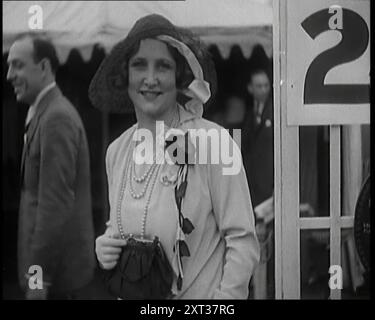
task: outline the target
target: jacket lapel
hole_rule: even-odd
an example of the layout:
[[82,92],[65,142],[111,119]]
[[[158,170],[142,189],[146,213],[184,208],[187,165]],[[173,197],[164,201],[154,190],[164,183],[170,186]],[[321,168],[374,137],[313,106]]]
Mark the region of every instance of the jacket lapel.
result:
[[28,154],[31,142],[37,130],[40,118],[48,106],[57,96],[61,94],[60,89],[56,86],[47,93],[41,100],[38,106],[37,106],[35,114],[31,120],[29,126],[26,131],[26,141],[23,148],[21,162],[21,176],[20,174],[21,181],[21,185],[23,180],[26,155]]
[[24,166],[26,150],[26,143],[24,142],[23,146],[21,162],[21,167],[20,182],[21,187],[22,185],[24,173]]
[[265,104],[262,112],[260,124],[255,126],[255,136],[258,136],[260,131],[264,127],[265,123],[265,119],[269,119],[267,118],[273,119],[271,112],[271,105],[272,101],[269,97],[269,100],[268,98]]

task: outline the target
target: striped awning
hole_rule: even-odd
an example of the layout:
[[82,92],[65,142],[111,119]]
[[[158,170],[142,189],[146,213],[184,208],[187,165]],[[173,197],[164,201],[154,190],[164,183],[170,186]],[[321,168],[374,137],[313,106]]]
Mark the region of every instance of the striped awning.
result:
[[43,1],[3,1],[3,54],[7,52],[17,36],[22,33],[32,31],[31,28],[39,15],[42,21],[42,30],[35,30],[43,33],[51,38],[56,46],[61,63],[66,61],[72,49],[77,49],[85,61],[90,60],[94,46],[99,44],[107,53],[120,40],[124,38],[136,20],[141,17],[151,13],[160,13],[177,25],[189,28],[198,35],[207,45],[216,45],[223,58],[228,58],[232,47],[238,45],[246,58],[250,57],[254,45],[262,45],[268,56],[272,56],[272,7],[269,0],[234,0],[230,1],[222,0],[187,0],[185,1]]

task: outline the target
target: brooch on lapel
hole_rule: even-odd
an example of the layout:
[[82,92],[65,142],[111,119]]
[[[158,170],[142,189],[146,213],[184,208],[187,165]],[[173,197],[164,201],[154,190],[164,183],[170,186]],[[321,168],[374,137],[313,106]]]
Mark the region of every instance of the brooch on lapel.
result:
[[169,186],[175,184],[177,180],[178,168],[179,167],[175,165],[171,165],[167,164],[164,168],[162,172],[161,171],[160,182],[165,186]]
[[271,127],[272,125],[272,124],[271,120],[267,119],[265,122],[265,126],[267,127]]

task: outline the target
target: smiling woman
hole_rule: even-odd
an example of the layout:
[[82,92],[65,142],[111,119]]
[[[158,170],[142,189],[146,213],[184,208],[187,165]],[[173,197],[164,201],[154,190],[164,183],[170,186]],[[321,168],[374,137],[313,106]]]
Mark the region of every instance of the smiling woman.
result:
[[[202,118],[203,104],[208,102],[216,87],[216,74],[209,56],[202,44],[188,31],[177,27],[160,15],[149,15],[138,20],[125,39],[115,46],[111,53],[101,64],[90,85],[89,96],[96,107],[113,112],[122,112],[127,108],[134,107],[137,123],[127,130],[108,147],[106,159],[110,208],[110,216],[105,233],[96,239],[96,252],[98,260],[105,273],[108,288],[112,294],[122,299],[214,299],[247,298],[249,280],[259,260],[259,246],[255,231],[253,214],[248,186],[242,163],[240,171],[233,174],[223,174],[224,163],[159,162],[155,150],[165,149],[169,138],[163,134],[173,128],[185,136],[190,129],[225,132],[227,140],[232,138],[219,126]],[[136,159],[142,158],[139,152],[141,130],[148,130],[151,141],[143,141],[142,145],[151,145],[150,160],[140,164]],[[202,152],[211,155],[211,149],[220,148],[220,141],[203,147]],[[155,129],[160,120],[168,128],[160,133]],[[241,159],[239,148],[233,148],[233,152]]]
[[140,42],[139,50],[129,61],[129,75],[128,94],[133,103],[138,121],[146,121],[147,118],[164,121],[170,126],[171,121],[176,115],[177,110],[175,107],[177,95],[176,82],[176,63],[168,49],[167,45],[159,40],[151,39],[145,39]]

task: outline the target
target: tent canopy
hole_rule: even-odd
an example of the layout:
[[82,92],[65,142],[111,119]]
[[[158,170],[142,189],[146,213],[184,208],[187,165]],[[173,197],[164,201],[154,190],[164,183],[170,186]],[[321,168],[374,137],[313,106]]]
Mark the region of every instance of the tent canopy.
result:
[[43,26],[42,32],[46,33],[55,43],[61,63],[65,62],[72,48],[77,48],[85,61],[90,60],[94,44],[99,44],[107,52],[120,40],[124,38],[137,19],[151,13],[157,13],[161,14],[177,25],[188,28],[197,33],[207,45],[216,44],[223,58],[227,58],[233,45],[238,45],[247,59],[250,55],[255,44],[259,44],[263,46],[268,56],[272,55],[272,0],[188,0],[184,1],[42,1],[3,1],[3,53],[8,51],[16,36],[21,33],[30,31],[29,22],[35,12],[28,12],[33,5],[38,5],[42,8]]

